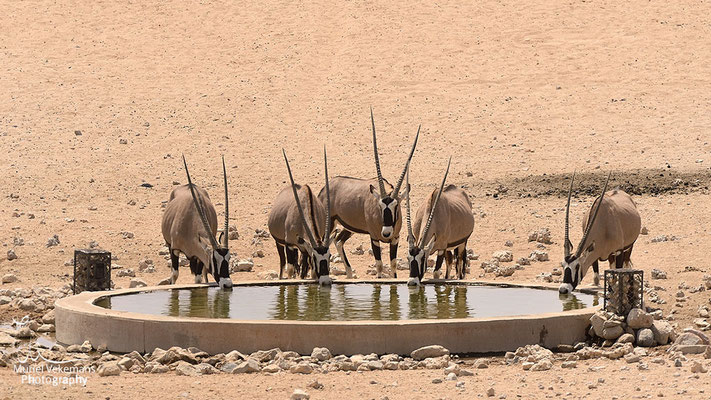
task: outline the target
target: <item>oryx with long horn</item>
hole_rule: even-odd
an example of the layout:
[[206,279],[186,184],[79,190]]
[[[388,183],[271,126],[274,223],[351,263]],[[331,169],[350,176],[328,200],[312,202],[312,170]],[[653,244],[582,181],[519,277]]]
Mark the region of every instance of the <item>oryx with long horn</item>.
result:
[[[330,182],[332,219],[339,222],[345,228],[335,239],[336,248],[345,265],[348,278],[352,278],[352,269],[343,247],[345,243],[354,233],[367,234],[370,238],[373,255],[376,261],[376,270],[378,279],[382,277],[383,264],[381,258],[381,251],[380,242],[389,243],[389,249],[390,267],[394,277],[397,277],[397,252],[401,223],[401,212],[399,207],[402,195],[400,191],[405,175],[415,150],[420,131],[419,127],[411,149],[401,174],[395,186],[390,185],[383,177],[381,172],[373,114],[371,108],[372,137],[377,178],[371,179],[363,179],[341,176],[334,177]],[[326,203],[326,188],[324,187],[319,194],[321,201]]]
[[630,266],[630,258],[633,246],[640,232],[641,224],[641,217],[632,198],[622,190],[617,189],[606,192],[610,177],[609,173],[601,194],[593,203],[590,210],[583,221],[583,236],[575,252],[572,252],[573,246],[569,238],[569,219],[570,203],[575,175],[574,173],[571,181],[567,199],[565,223],[564,260],[564,274],[563,281],[558,291],[563,294],[572,292],[582,280],[591,265],[595,274],[593,283],[599,286],[599,261],[609,261],[610,267],[622,268]]
[[[331,279],[329,275],[330,265],[330,243],[336,233],[332,231],[329,202],[322,203],[308,185],[297,185],[294,181],[292,173],[285,151],[282,149],[291,184],[280,192],[274,202],[268,218],[268,228],[275,241],[280,259],[280,279],[283,278],[284,265],[287,264],[287,274],[288,278],[295,278],[297,271],[302,279],[306,277],[308,269],[312,267],[312,277],[318,280],[320,284],[331,284]],[[330,199],[326,151],[324,146],[324,160],[326,191],[326,200]],[[301,254],[301,262],[297,263],[299,250]]]
[[471,201],[464,190],[454,185],[445,185],[451,162],[450,158],[442,182],[439,188],[434,189],[424,204],[417,211],[414,223],[414,231],[412,227],[409,182],[409,170],[407,176],[407,184],[408,188],[406,197],[407,207],[406,215],[408,234],[408,260],[410,267],[409,285],[420,285],[427,268],[427,262],[429,255],[433,252],[437,253],[434,274],[435,279],[439,278],[439,270],[445,257],[447,262],[445,279],[450,279],[450,265],[454,263],[457,279],[465,279],[467,265],[466,244],[474,229],[474,220]]
[[229,213],[226,170],[224,159],[222,157],[225,198],[225,225],[218,242],[215,237],[217,230],[217,214],[207,192],[202,188],[192,183],[185,157],[183,156],[185,170],[189,184],[179,186],[173,189],[162,218],[162,233],[169,249],[172,266],[171,284],[175,284],[179,274],[179,255],[181,251],[187,258],[196,283],[208,282],[208,271],[221,288],[231,288],[233,284],[229,273],[230,255],[228,243]]

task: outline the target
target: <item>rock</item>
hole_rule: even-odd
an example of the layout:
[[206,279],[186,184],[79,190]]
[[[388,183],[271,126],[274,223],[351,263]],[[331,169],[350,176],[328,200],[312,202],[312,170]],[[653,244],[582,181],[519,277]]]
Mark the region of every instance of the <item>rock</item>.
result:
[[127,139],[123,138],[120,138],[119,140],[119,144],[126,145],[128,143]]
[[240,260],[233,264],[232,269],[231,267],[231,272],[250,272],[252,271],[254,266],[254,262],[250,259],[245,259],[247,260]]
[[651,328],[653,321],[653,316],[638,308],[633,308],[628,314],[626,320],[627,323],[630,328],[634,329]]
[[132,269],[128,268],[126,269],[121,269],[116,272],[116,277],[135,277],[135,271]]
[[100,365],[97,370],[98,375],[102,377],[109,376],[117,376],[121,374],[121,369],[117,361],[111,361]]
[[603,329],[601,337],[608,340],[615,340],[619,338],[624,332],[624,329],[620,326],[614,326],[607,328],[603,328]]
[[495,276],[500,277],[508,277],[513,275],[514,274],[516,270],[514,266],[498,266],[494,271]]
[[549,261],[549,256],[547,252],[542,250],[535,250],[530,254],[529,259],[533,261]]
[[60,244],[60,241],[58,235],[55,234],[55,235],[48,240],[46,244],[46,247],[52,247],[56,246]]
[[440,345],[431,345],[429,346],[425,346],[415,350],[411,354],[412,358],[417,361],[421,361],[425,359],[430,358],[445,356],[450,354],[449,350]]
[[310,382],[307,386],[311,388],[319,390],[324,388],[324,385],[317,380],[313,380],[315,381]]
[[198,374],[203,375],[210,375],[219,373],[219,370],[207,363],[200,363],[194,367]]
[[654,279],[667,279],[667,275],[666,272],[656,269],[652,269],[651,274],[651,278]]
[[450,381],[456,381],[457,379],[457,375],[454,373],[450,373],[446,376],[445,380]]
[[123,239],[132,239],[135,237],[134,233],[127,231],[122,231],[120,233]]
[[219,369],[223,372],[228,373],[232,373],[235,368],[237,368],[237,364],[232,362],[226,362],[228,363],[223,364],[221,368]]
[[169,276],[168,278],[163,279],[156,284],[157,286],[170,285],[172,284],[172,280]]
[[561,364],[561,367],[564,369],[572,369],[577,367],[577,362],[573,360],[574,361],[566,361]]
[[625,333],[617,339],[617,343],[634,343],[635,341],[635,337],[634,335],[629,333]]
[[640,361],[641,359],[642,358],[638,355],[631,353],[626,355],[625,354],[624,358],[627,363],[636,363]]
[[313,372],[313,368],[310,364],[305,362],[301,362],[301,363],[294,365],[288,369],[290,373],[303,374],[309,374]]
[[491,386],[488,390],[487,388],[486,395],[489,397],[494,397],[495,395],[495,389],[492,387]]
[[475,361],[474,366],[475,369],[485,369],[489,367],[489,363],[488,360],[484,359],[477,359],[479,360]]
[[12,300],[13,299],[8,296],[0,296],[0,306],[2,305],[9,304]]
[[51,332],[55,332],[55,326],[52,324],[43,324],[37,328],[37,332],[46,333]]
[[272,270],[268,270],[258,274],[259,279],[266,280],[273,280],[278,279],[279,274],[276,271]]
[[659,345],[665,345],[669,342],[669,338],[671,333],[673,329],[671,325],[667,321],[661,320],[654,320],[652,325],[651,330],[654,335],[655,342]]
[[123,357],[118,361],[118,365],[124,370],[129,370],[136,362],[133,358],[127,357]]
[[301,389],[295,389],[290,398],[292,400],[306,400],[310,399],[310,395],[305,391]]
[[8,334],[4,332],[0,332],[0,347],[14,347],[18,342],[19,341]]
[[638,346],[649,347],[656,345],[655,339],[654,338],[654,334],[650,328],[644,328],[637,331],[637,336],[636,340]]
[[530,242],[537,242],[545,244],[552,244],[550,230],[547,228],[542,228],[537,231],[532,231],[534,232],[529,233],[528,240]]
[[706,368],[698,361],[694,361],[692,362],[691,371],[693,373],[704,373],[708,372],[707,368]]
[[551,369],[552,367],[552,362],[548,359],[543,359],[532,366],[530,370],[533,371],[546,371]]
[[42,320],[43,323],[48,324],[54,324],[55,322],[55,315],[54,310],[50,310],[50,311],[43,315]]
[[599,312],[594,313],[590,320],[593,330],[596,336],[602,337],[603,331],[603,326],[606,320],[606,317],[602,311],[597,311]]
[[328,360],[332,358],[331,352],[326,348],[321,348],[317,347],[312,350],[311,357],[312,357],[319,361],[324,361]]
[[674,344],[670,350],[672,349],[681,353],[682,354],[701,354],[708,351],[709,345],[678,345]]
[[643,235],[648,235],[649,232],[647,227],[645,226],[643,226],[640,231],[640,234]]
[[199,376],[200,374],[193,365],[183,361],[179,361],[176,366],[175,369],[176,375],[181,376]]
[[263,368],[262,368],[261,372],[270,373],[276,373],[280,371],[281,371],[281,369],[278,364],[274,363],[268,365]]
[[233,374],[244,373],[248,373],[259,372],[261,368],[258,362],[252,358],[248,358],[248,359],[240,364],[235,368],[232,371]]
[[[18,258],[14,250],[12,249],[11,249],[7,251],[7,260],[10,261],[14,260]],[[6,283],[10,283],[12,282],[8,282]],[[2,282],[5,283],[7,282]]]
[[431,381],[434,384],[440,384],[442,383],[442,379],[438,378],[436,378]]
[[498,251],[493,253],[492,258],[500,262],[509,262],[513,261],[513,254],[511,251],[507,250],[501,250],[503,251]]
[[7,284],[17,282],[18,278],[13,274],[4,274],[2,278],[2,282],[3,284]]
[[702,338],[695,334],[690,332],[684,332],[678,336],[674,343],[676,345],[703,345],[705,344]]
[[253,358],[259,362],[266,362],[274,360],[281,352],[281,349],[276,348],[269,350],[263,350],[257,351],[251,354],[250,354],[249,358]]
[[129,284],[129,288],[146,287],[147,287],[147,283],[143,280],[139,278],[134,278],[132,279],[131,279]]

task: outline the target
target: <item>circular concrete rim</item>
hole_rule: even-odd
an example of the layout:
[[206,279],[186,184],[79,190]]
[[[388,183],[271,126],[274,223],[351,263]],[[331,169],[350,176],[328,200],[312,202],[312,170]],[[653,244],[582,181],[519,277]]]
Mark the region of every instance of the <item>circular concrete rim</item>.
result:
[[[135,313],[102,308],[93,303],[105,297],[161,290],[201,288],[212,285],[190,284],[186,285],[169,285],[124,289],[107,292],[87,292],[57,300],[55,307],[57,340],[66,344],[79,344],[88,339],[94,346],[104,345],[110,350],[118,352],[149,352],[155,348],[184,347],[193,346],[212,354],[225,353],[235,349],[246,352],[278,347],[309,355],[314,346],[327,347],[335,354],[351,354],[386,353],[409,354],[413,349],[432,344],[442,344],[454,353],[481,353],[511,351],[523,345],[537,343],[549,348],[584,340],[590,317],[601,305],[576,310],[548,313],[500,317],[449,319],[422,319],[387,321],[376,320],[338,321],[246,320],[219,318],[175,317]],[[471,280],[426,280],[424,284],[446,283],[456,285],[479,285],[505,287],[523,287],[556,290],[559,285],[551,284]],[[279,281],[247,281],[236,283],[235,286],[314,284],[313,280],[283,280]],[[363,283],[406,284],[406,279],[337,279],[333,284],[358,284]],[[597,288],[580,288],[579,292],[590,294],[600,293]]]
[[[337,321],[279,320],[243,320],[224,318],[178,317],[138,313],[107,309],[94,304],[103,298],[161,290],[177,290],[210,287],[217,287],[216,283],[210,284],[190,284],[153,286],[98,292],[85,292],[59,300],[56,306],[92,314],[113,316],[128,319],[182,321],[189,322],[244,323],[304,325],[316,324],[321,325],[370,325],[374,324],[393,325],[399,325],[411,323],[441,323],[452,322],[485,321],[505,319],[530,319],[538,317],[594,313],[600,306],[593,306],[580,309],[558,312],[495,317],[454,318],[446,319],[369,320]],[[554,284],[491,281],[477,280],[436,280],[432,279],[424,281],[422,285],[441,284],[504,287],[517,287],[549,290],[558,289],[558,285]],[[266,286],[316,284],[313,280],[292,280],[271,281],[257,280],[235,283],[234,286]],[[344,284],[407,284],[407,279],[340,279],[333,281],[333,285]],[[584,287],[576,291],[587,294],[599,294],[599,289],[592,287]]]

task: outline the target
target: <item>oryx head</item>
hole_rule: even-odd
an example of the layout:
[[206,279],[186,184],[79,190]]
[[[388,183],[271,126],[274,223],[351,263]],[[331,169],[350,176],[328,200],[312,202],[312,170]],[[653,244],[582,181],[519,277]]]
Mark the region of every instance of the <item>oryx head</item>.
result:
[[419,127],[409,155],[402,172],[392,192],[386,192],[385,186],[380,167],[373,113],[371,107],[371,116],[373,139],[374,154],[379,186],[378,190],[370,184],[370,191],[377,201],[380,208],[382,225],[381,234],[388,241],[393,235],[399,212],[399,208],[400,196],[399,192],[404,178],[415,149],[419,135],[420,127]]
[[209,260],[208,270],[222,289],[227,289],[232,288],[233,284],[230,278],[229,270],[230,254],[228,244],[229,212],[226,171],[224,159],[222,156],[225,199],[225,225],[221,236],[219,244],[213,235],[202,207],[198,199],[190,176],[184,155],[183,159],[188,181],[188,184],[193,200],[210,242],[206,249],[207,254],[210,255]]
[[572,252],[573,247],[569,237],[569,214],[570,202],[574,181],[575,174],[574,172],[570,185],[566,207],[565,230],[564,253],[564,260],[563,265],[564,269],[563,282],[558,289],[561,294],[566,294],[572,292],[581,281],[590,265],[581,265],[581,260],[587,259],[586,255],[594,250],[595,242],[588,242],[588,236],[595,221],[603,199],[610,177],[609,173],[601,194],[597,200],[597,204],[592,216],[588,221],[584,234],[574,254]]
[[[313,229],[316,230],[315,236],[305,217],[303,209],[299,200],[296,186],[285,151],[282,149],[288,172],[294,197],[304,229],[307,235],[307,242],[303,238],[299,238],[307,249],[310,257],[309,261],[315,272],[320,285],[326,285],[331,284],[331,279],[329,275],[330,267],[330,243],[336,232],[332,232],[330,201],[330,193],[328,177],[326,149],[324,145],[324,157],[326,188],[326,229],[323,236],[319,238],[316,226],[317,221],[313,221]],[[313,198],[308,200],[313,201]]]
[[427,239],[436,207],[443,190],[451,163],[451,156],[450,158],[440,188],[432,204],[430,212],[424,229],[420,238],[419,243],[415,243],[415,238],[412,230],[410,197],[409,171],[407,172],[406,209],[406,219],[408,231],[408,261],[410,268],[410,273],[408,281],[408,285],[419,285],[423,278],[427,268],[427,260],[436,240],[435,234],[429,240]]

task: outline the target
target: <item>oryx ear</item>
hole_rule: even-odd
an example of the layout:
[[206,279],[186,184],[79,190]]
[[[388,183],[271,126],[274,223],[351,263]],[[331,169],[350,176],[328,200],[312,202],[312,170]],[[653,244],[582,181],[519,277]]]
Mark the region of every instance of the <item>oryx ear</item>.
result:
[[223,238],[225,234],[225,232],[223,231],[221,231],[219,236],[218,243],[224,244],[223,239]]
[[587,247],[586,251],[589,252],[590,252],[594,251],[595,247],[595,243],[593,242]]
[[370,192],[376,199],[376,200],[380,200],[380,196],[378,191],[377,193],[377,190],[372,184],[369,186]]

